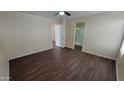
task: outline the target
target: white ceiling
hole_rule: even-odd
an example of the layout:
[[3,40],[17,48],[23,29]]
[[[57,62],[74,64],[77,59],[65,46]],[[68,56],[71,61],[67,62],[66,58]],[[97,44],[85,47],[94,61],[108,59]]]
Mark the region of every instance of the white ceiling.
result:
[[22,13],[30,14],[40,16],[51,18],[56,18],[54,19],[60,18],[64,18],[62,17],[67,18],[74,18],[84,16],[95,15],[96,14],[106,12],[104,11],[67,11],[72,14],[70,15],[72,16],[67,16],[66,15],[64,16],[57,15],[57,16],[54,15],[58,12],[56,11],[19,11]]

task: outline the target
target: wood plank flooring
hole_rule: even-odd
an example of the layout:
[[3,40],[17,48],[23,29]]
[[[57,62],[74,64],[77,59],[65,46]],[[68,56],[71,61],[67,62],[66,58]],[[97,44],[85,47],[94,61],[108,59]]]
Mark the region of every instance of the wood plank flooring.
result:
[[82,51],[82,46],[80,45],[75,45],[74,48],[76,50]]
[[108,59],[100,57],[79,51],[66,48],[61,48],[55,47],[55,48],[45,51],[30,55],[16,59],[12,60],[10,60],[10,75],[11,79],[9,80],[18,81],[111,81],[116,80],[115,61]]

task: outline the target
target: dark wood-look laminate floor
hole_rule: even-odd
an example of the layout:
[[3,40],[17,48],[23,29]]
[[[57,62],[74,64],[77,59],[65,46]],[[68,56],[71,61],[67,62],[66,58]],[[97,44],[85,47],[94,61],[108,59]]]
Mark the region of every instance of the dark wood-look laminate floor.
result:
[[80,45],[75,45],[74,48],[75,46],[75,50],[82,51],[82,46]]
[[42,52],[41,52],[27,56],[16,59],[10,61],[10,74],[11,80],[20,81],[36,81],[34,80],[43,81],[74,81],[93,81],[91,80],[100,81],[111,81],[116,80],[115,61],[108,59],[100,57],[79,51],[74,50],[65,48],[61,48],[55,47],[55,48]]

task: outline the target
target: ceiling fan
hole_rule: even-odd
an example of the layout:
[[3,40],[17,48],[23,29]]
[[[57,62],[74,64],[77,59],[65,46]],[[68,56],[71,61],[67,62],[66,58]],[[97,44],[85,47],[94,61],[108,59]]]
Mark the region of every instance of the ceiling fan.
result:
[[60,11],[55,14],[55,15],[59,15],[63,16],[64,15],[71,16],[71,14],[69,12],[65,11]]

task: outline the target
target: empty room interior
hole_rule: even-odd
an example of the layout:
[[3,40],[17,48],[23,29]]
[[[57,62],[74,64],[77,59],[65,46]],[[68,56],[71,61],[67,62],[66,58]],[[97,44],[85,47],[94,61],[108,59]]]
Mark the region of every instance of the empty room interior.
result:
[[124,11],[0,11],[0,80],[3,81],[123,81],[124,79]]

